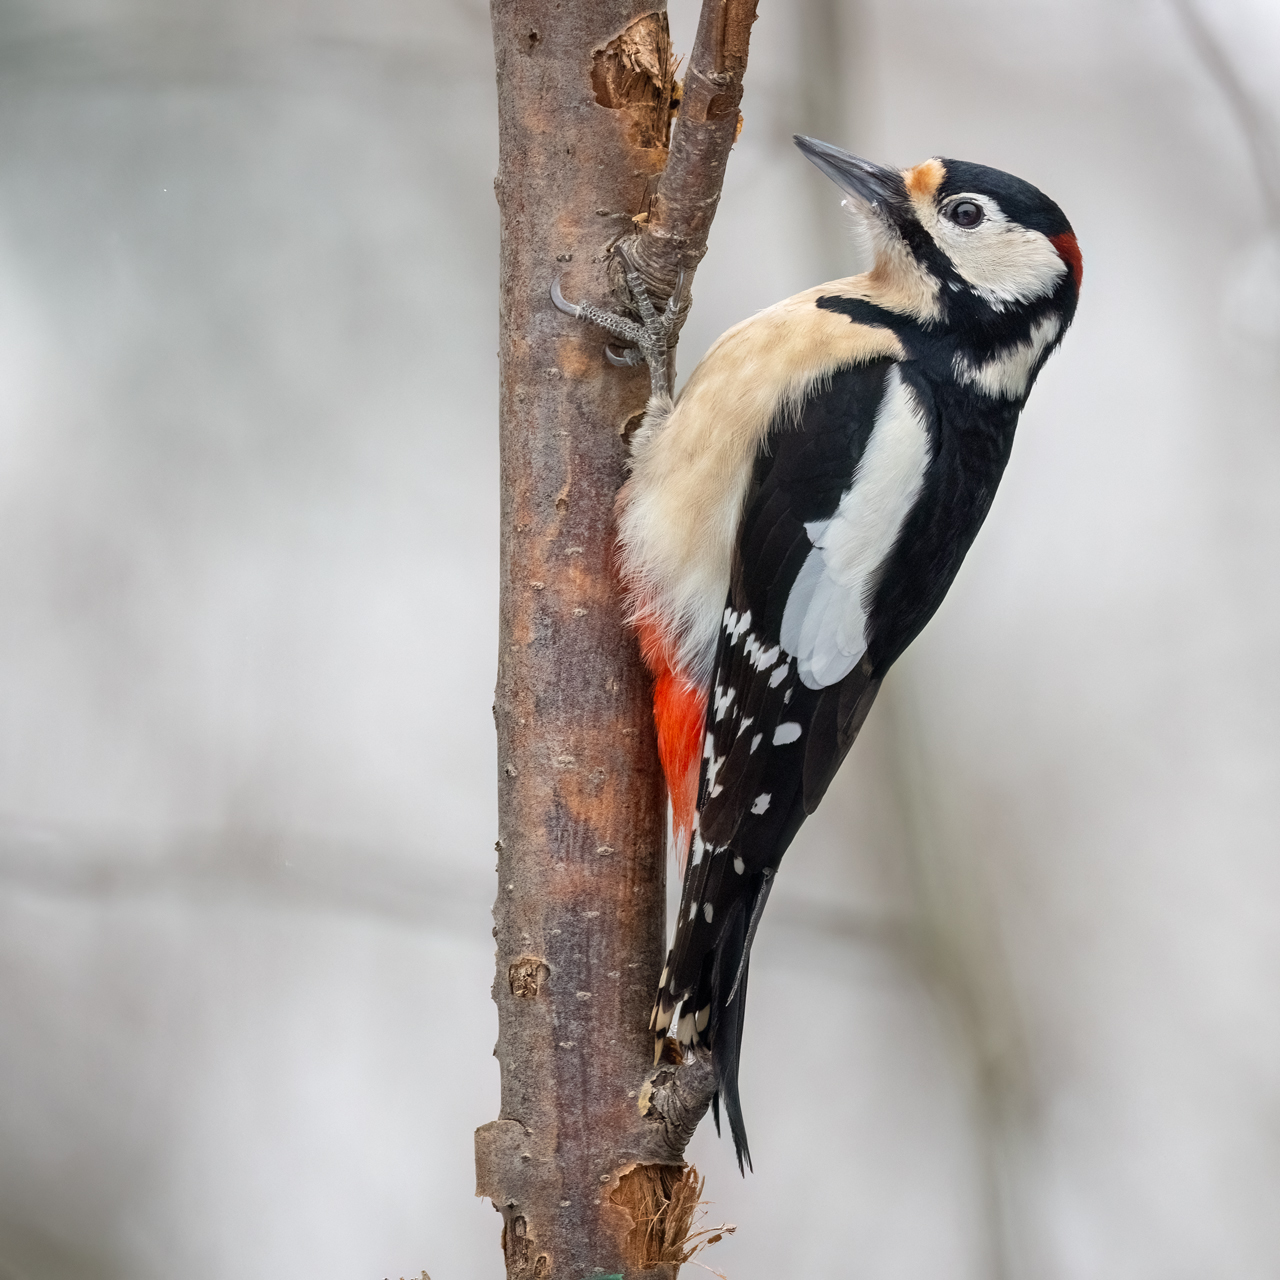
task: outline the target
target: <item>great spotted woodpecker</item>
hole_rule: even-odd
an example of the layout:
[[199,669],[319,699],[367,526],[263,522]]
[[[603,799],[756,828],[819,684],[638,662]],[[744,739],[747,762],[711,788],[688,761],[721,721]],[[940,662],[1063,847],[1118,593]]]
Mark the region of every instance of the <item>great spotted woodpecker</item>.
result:
[[679,318],[680,296],[659,316],[629,271],[642,324],[566,303],[555,288],[556,305],[632,341],[651,366],[655,393],[632,444],[631,473],[617,501],[621,574],[654,686],[654,711],[678,854],[691,848],[674,942],[660,981],[651,1023],[659,1051],[673,1021],[682,1046],[710,1046],[718,1088],[741,1165],[751,1164],[737,1087],[750,949],[781,858],[806,816],[815,810],[866,717],[885,674],[938,608],[992,503],[1031,384],[1073,319],[1083,264],[1073,229],[1055,203],[1021,179],[985,166],[935,158],[902,172],[872,164],[825,143],[797,136],[799,149],[842,188],[868,231],[875,258],[871,272],[811,288],[735,326],[710,349],[674,403],[664,384],[667,335]]

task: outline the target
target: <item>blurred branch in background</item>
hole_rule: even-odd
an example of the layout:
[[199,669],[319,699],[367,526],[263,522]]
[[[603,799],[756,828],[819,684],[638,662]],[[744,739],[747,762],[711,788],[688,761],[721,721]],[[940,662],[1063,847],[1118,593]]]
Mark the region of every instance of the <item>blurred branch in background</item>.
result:
[[1256,179],[1264,204],[1267,222],[1273,233],[1280,231],[1280,147],[1263,104],[1256,99],[1234,59],[1230,47],[1215,31],[1209,20],[1194,0],[1169,0],[1200,60],[1225,97],[1252,159]]
[[334,912],[449,933],[463,933],[475,925],[476,879],[455,866],[443,874],[426,869],[420,856],[388,854],[384,847],[346,844],[292,831],[233,827],[164,833],[119,831],[0,822],[0,890],[25,892],[47,898],[105,903],[110,901],[183,900],[206,906],[219,902],[259,903],[286,909]]
[[1265,40],[1258,39],[1261,13],[1249,3],[1227,3],[1208,9],[1192,0],[1169,0],[1200,63],[1222,95],[1251,162],[1253,183],[1261,199],[1264,227],[1261,237],[1238,252],[1228,271],[1221,305],[1223,326],[1230,341],[1240,354],[1251,355],[1258,366],[1273,372],[1280,368],[1280,122],[1268,108],[1266,87],[1274,84],[1276,72],[1273,55]]
[[[846,126],[846,74],[841,64],[842,22],[852,22],[855,6],[836,0],[812,0],[794,10],[800,36],[800,59],[806,73],[798,78],[794,132],[850,146],[855,145],[843,136]],[[843,204],[832,198],[830,183],[819,173],[820,182],[809,181],[817,243],[823,248],[822,278],[833,279],[850,274],[848,258],[851,221],[844,216]]]
[[1011,1280],[1045,1273],[1035,1265],[1025,1203],[1025,1162],[1034,1120],[1034,1082],[1008,957],[1001,938],[1001,924],[980,852],[966,846],[962,832],[948,829],[939,821],[937,791],[946,781],[929,757],[926,721],[916,703],[907,668],[881,695],[879,713],[886,718],[889,765],[897,787],[912,905],[908,931],[913,944],[910,953],[952,1033],[956,1067],[969,1092],[979,1165],[972,1174],[984,1220],[980,1248],[985,1280]]

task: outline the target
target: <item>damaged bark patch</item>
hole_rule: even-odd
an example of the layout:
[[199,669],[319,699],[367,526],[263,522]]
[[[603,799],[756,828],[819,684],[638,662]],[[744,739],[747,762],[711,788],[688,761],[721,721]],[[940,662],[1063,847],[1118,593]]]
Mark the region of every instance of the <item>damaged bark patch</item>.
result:
[[635,1224],[624,1243],[628,1266],[644,1272],[668,1263],[673,1278],[679,1267],[708,1245],[713,1244],[737,1228],[729,1226],[694,1231],[694,1218],[700,1204],[705,1180],[690,1166],[640,1164],[622,1177],[611,1197],[614,1203],[625,1210]]
[[515,1216],[509,1225],[505,1225],[502,1234],[502,1246],[507,1264],[509,1277],[514,1277],[520,1280],[547,1280],[550,1274],[550,1257],[545,1253],[538,1253],[531,1248],[526,1219],[522,1216]]
[[536,998],[551,973],[544,961],[538,958],[525,956],[510,965],[508,974],[511,993],[516,997],[529,999]]
[[717,49],[717,70],[730,73],[737,79],[741,79],[747,64],[751,29],[757,17],[758,0],[721,0],[722,9],[718,17],[723,26]]
[[631,141],[640,148],[668,148],[671,123],[678,100],[678,86],[675,79],[677,63],[672,51],[667,16],[664,11],[646,15],[636,20],[606,46],[593,54],[591,81],[597,103],[607,108],[625,110],[630,118]]

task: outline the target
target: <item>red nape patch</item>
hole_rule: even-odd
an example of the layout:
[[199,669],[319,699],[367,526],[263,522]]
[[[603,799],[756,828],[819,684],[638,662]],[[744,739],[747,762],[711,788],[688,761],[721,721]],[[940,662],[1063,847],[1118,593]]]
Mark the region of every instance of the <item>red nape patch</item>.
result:
[[1051,238],[1051,242],[1071,271],[1078,291],[1082,285],[1083,265],[1082,255],[1075,236],[1073,232],[1066,232]]
[[659,755],[672,804],[678,862],[682,870],[695,817],[707,699],[707,695],[672,666],[670,646],[653,624],[640,624],[639,631],[643,657],[654,677],[654,714]]

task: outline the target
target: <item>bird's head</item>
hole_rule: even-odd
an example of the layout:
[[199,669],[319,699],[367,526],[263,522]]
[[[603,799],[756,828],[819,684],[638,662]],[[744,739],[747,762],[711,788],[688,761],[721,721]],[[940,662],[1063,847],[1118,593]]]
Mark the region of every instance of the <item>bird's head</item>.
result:
[[876,259],[870,276],[883,305],[931,327],[957,328],[1055,314],[1060,334],[1073,316],[1082,276],[1082,259],[1072,227],[1057,205],[1031,184],[995,168],[937,157],[903,171],[876,165],[824,142],[797,136],[797,147],[851,197],[849,203],[864,221]]

